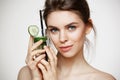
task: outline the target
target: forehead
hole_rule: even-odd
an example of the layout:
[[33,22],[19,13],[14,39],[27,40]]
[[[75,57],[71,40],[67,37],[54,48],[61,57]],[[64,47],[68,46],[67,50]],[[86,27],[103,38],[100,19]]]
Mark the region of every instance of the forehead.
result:
[[64,25],[74,22],[79,22],[77,23],[82,22],[82,19],[75,13],[71,11],[55,11],[53,12],[52,12],[48,15],[47,20],[47,25],[51,25],[55,26]]

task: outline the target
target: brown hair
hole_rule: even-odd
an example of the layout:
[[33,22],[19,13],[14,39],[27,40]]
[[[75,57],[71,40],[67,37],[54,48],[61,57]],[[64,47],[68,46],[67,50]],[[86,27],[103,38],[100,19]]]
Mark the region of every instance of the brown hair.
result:
[[43,15],[46,23],[47,18],[50,13],[54,11],[59,10],[73,11],[77,13],[84,22],[85,23],[87,23],[89,18],[90,18],[90,12],[88,4],[86,1],[87,0],[46,0],[45,5],[44,14]]

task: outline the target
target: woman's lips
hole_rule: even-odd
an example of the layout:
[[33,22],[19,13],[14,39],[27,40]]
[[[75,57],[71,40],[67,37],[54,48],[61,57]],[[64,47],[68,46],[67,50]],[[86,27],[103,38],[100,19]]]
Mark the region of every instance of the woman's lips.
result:
[[70,49],[71,51],[72,45],[69,46],[61,46],[60,49],[62,52],[68,52]]

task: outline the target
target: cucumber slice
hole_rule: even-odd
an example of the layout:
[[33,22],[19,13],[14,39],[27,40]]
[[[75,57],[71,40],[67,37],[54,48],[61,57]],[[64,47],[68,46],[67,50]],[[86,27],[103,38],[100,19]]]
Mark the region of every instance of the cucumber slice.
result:
[[39,28],[35,25],[31,25],[28,27],[28,31],[31,36],[36,37],[37,36],[39,32]]

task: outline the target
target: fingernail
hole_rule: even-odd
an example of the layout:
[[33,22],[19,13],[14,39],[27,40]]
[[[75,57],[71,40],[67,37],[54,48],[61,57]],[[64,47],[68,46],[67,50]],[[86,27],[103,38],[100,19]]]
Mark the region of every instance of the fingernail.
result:
[[44,49],[45,48],[48,46],[44,45]]
[[43,42],[43,40],[40,40],[40,42]]

